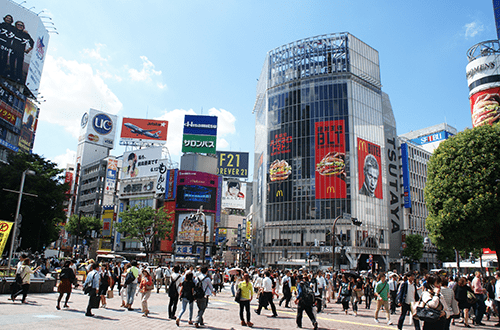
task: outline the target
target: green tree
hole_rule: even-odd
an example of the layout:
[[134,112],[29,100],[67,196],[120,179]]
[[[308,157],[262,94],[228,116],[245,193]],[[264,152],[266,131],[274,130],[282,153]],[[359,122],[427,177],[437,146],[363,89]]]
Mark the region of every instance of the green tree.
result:
[[78,236],[80,240],[78,244],[81,244],[83,238],[88,241],[92,241],[94,239],[91,235],[93,231],[100,233],[103,225],[101,219],[94,217],[90,217],[82,216],[80,219],[79,215],[73,214],[69,219],[65,226],[66,231],[70,233],[70,234],[74,236]]
[[172,223],[170,220],[172,213],[165,212],[163,208],[156,210],[150,207],[144,207],[142,208],[136,205],[133,208],[127,207],[127,209],[119,215],[122,219],[122,223],[116,223],[115,225],[118,232],[132,238],[138,239],[143,245],[148,259],[149,259],[149,253],[151,253],[153,248],[153,241],[157,239],[170,239],[170,235],[172,228]]
[[407,258],[410,262],[419,262],[423,255],[423,245],[424,239],[421,235],[417,234],[411,234],[406,236],[406,241],[405,239],[406,247],[403,251],[402,255]]
[[[63,210],[63,203],[66,198],[65,193],[68,188],[61,175],[62,170],[58,169],[56,164],[36,154],[17,153],[9,155],[7,164],[0,164],[0,188],[19,191],[23,171],[29,169],[35,171],[35,175],[26,175],[23,192],[38,195],[38,197],[23,195],[20,212],[22,219],[20,232],[21,250],[43,251],[43,248],[58,239],[59,235],[58,224],[64,222],[66,216]],[[14,221],[17,206],[18,194],[0,189],[0,219],[8,221]],[[8,244],[10,245],[10,238]]]
[[435,151],[428,164],[428,175],[425,190],[425,196],[428,212],[426,227],[432,242],[439,247],[456,249],[460,251],[471,251],[476,248],[489,248],[495,251],[500,259],[500,205],[499,201],[500,185],[500,126],[496,124],[492,126],[486,125],[472,129],[468,129],[441,143]]

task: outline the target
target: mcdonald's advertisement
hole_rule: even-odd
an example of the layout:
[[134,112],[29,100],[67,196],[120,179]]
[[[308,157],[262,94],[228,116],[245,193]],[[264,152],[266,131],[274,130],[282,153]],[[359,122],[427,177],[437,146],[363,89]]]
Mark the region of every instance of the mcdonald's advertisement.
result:
[[359,194],[380,199],[383,199],[382,179],[380,174],[381,164],[381,148],[379,145],[372,143],[358,137],[357,142],[358,166],[359,188]]
[[268,165],[268,200],[270,203],[290,201],[292,200],[292,186],[291,177],[292,173],[291,158],[292,142],[293,140],[291,132],[287,132],[290,127],[284,127],[279,129],[271,131],[269,137],[269,159],[270,163]]
[[331,199],[346,198],[346,171],[345,124],[345,120],[337,120],[333,121],[315,122],[315,184],[316,188],[315,195],[315,199]]
[[0,221],[0,255],[2,255],[9,236],[9,234],[12,228],[13,224],[12,222]]

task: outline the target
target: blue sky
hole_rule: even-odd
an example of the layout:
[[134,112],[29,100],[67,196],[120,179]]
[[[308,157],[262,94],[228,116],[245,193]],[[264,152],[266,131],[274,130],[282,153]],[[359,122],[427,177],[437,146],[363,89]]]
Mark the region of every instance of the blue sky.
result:
[[[43,16],[43,21],[53,22],[59,34],[52,33],[39,91],[46,101],[42,103],[34,151],[56,162],[62,167],[74,161],[80,117],[90,107],[116,114],[120,117],[169,119],[168,146],[173,159],[178,161],[180,155],[183,114],[213,114],[219,116],[219,131],[218,150],[247,151],[253,154],[254,116],[252,112],[255,101],[257,82],[267,51],[305,37],[338,32],[349,32],[379,51],[383,91],[389,94],[396,119],[399,134],[445,122],[461,130],[471,125],[465,68],[467,64],[466,51],[476,43],[496,38],[492,0],[460,1],[259,1],[95,1],[29,0],[22,5]],[[124,149],[115,144],[114,156],[122,154]]]

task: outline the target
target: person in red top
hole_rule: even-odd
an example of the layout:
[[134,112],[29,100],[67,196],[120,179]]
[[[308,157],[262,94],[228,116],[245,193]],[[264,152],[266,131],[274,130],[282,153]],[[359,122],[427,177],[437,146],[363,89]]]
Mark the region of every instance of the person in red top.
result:
[[149,313],[148,304],[147,302],[149,298],[154,287],[151,275],[149,273],[146,269],[143,269],[140,283],[139,287],[141,294],[141,298],[143,317],[147,317]]
[[475,272],[475,277],[472,281],[471,286],[477,299],[474,310],[475,310],[475,316],[474,323],[477,325],[485,325],[481,321],[486,310],[485,299],[486,289],[483,288],[481,281],[482,274],[478,271]]

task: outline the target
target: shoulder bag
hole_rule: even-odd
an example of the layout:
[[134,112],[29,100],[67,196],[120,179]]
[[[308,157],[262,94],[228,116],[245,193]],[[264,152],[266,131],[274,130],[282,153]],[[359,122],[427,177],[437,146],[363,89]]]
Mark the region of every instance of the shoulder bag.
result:
[[416,314],[415,314],[418,318],[420,320],[426,322],[433,323],[438,321],[440,317],[441,313],[441,310],[436,309],[428,307],[426,307],[428,303],[432,298],[425,303],[423,307],[416,307]]

